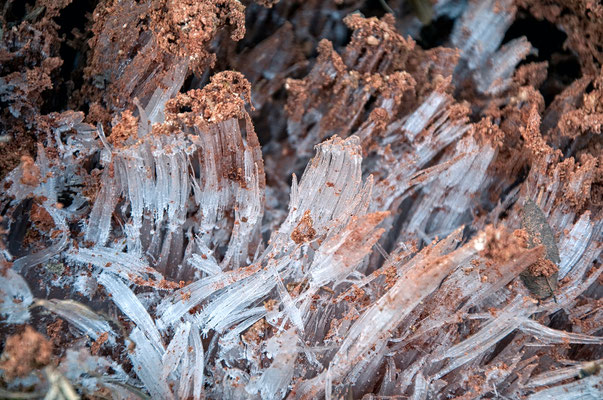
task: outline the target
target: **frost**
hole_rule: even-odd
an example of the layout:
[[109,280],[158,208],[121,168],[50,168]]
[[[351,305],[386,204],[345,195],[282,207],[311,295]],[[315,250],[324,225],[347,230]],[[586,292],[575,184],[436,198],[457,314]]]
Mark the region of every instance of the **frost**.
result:
[[451,43],[461,50],[461,58],[466,61],[467,66],[470,70],[474,70],[483,65],[486,61],[499,47],[506,31],[511,24],[514,18],[516,10],[511,1],[507,0],[500,1],[496,0],[486,0],[468,8],[466,12],[456,22],[451,37]]
[[[466,133],[470,128],[464,119],[452,118],[451,98],[444,93],[434,91],[404,120],[392,122],[382,142],[383,146],[394,146],[403,139],[411,141],[413,148],[413,152],[393,147],[397,153],[391,154],[384,152],[382,166],[387,176],[376,183],[373,195],[375,201],[374,210],[390,209],[394,204],[399,203],[409,192],[411,188],[427,184],[449,167],[446,163],[427,169],[422,169],[443,149]],[[430,133],[421,135],[426,130]]]
[[201,339],[198,332],[191,332],[192,339],[194,352],[195,356],[193,360],[193,367],[191,368],[193,379],[194,379],[193,396],[195,400],[200,399],[203,389],[205,360],[204,355],[204,350],[201,341]]
[[531,45],[524,36],[511,41],[500,48],[497,52],[493,54],[492,59],[476,73],[475,79],[477,82],[477,86],[480,91],[485,94],[497,94],[507,89],[512,82],[511,77],[518,63],[530,53]]
[[114,395],[119,396],[120,386],[114,385],[112,383],[124,385],[128,382],[128,375],[122,370],[120,366],[104,358],[91,355],[86,349],[73,350],[69,349],[66,353],[66,357],[60,363],[58,368],[64,376],[72,382],[80,381],[82,385],[87,393],[92,394],[103,387],[109,388]]
[[466,216],[466,210],[463,205],[480,190],[486,179],[486,170],[496,154],[495,148],[487,146],[480,147],[473,137],[469,136],[459,141],[452,156],[452,164],[435,179],[425,190],[425,197],[416,205],[416,209],[406,228],[408,232],[422,232],[428,234],[434,233],[446,235],[464,222],[463,220]]
[[106,273],[101,273],[97,281],[105,287],[106,291],[111,295],[111,299],[115,302],[122,312],[134,322],[137,328],[141,330],[153,344],[156,350],[160,352],[164,350],[161,337],[153,321],[145,308],[131,290],[118,278]]
[[527,398],[531,400],[546,400],[550,399],[571,400],[579,400],[577,399],[592,400],[599,399],[601,395],[601,390],[600,386],[601,378],[600,372],[599,374],[587,377],[578,381],[564,384],[552,387],[533,394]]
[[520,329],[524,332],[533,335],[540,341],[546,344],[563,343],[603,344],[603,338],[574,333],[555,330],[542,325],[530,319],[524,318],[521,321]]
[[48,300],[36,300],[34,305],[41,306],[50,311],[65,319],[85,334],[94,339],[98,338],[105,333],[109,333],[109,340],[113,341],[116,335],[105,318],[95,313],[87,307],[81,304],[71,300],[59,300],[52,299]]
[[[533,6],[508,0],[465,1],[439,0],[433,4],[434,25],[422,30],[407,1],[387,1],[395,14],[370,19],[354,12],[363,2],[270,2],[271,9],[235,0],[161,1],[101,1],[91,15],[91,25],[91,37],[79,95],[68,100],[82,110],[28,116],[9,98],[7,116],[27,118],[26,137],[38,142],[4,174],[0,204],[0,323],[10,336],[29,323],[57,346],[49,365],[35,365],[6,385],[12,396],[75,392],[82,397],[326,399],[341,398],[406,398],[419,400],[447,398],[600,398],[601,361],[596,350],[601,344],[601,256],[602,252],[601,167],[597,141],[603,81],[591,71],[571,86],[556,76],[560,66],[523,60],[538,50],[523,36],[503,43],[518,12],[533,15]],[[526,203],[538,207],[553,233],[560,261],[549,259],[534,232],[521,229]],[[422,36],[448,20],[453,28],[445,44],[425,49],[405,33]],[[548,298],[535,298],[519,275],[555,277]],[[3,33],[16,48],[39,39],[15,36],[29,21]],[[3,341],[2,369],[12,359]],[[242,39],[245,19],[249,34],[236,46],[227,38]],[[576,51],[569,40],[563,61]],[[1,76],[0,91],[13,91]]]
[[553,385],[571,378],[582,377],[589,374],[587,371],[596,371],[596,370],[603,360],[598,360],[594,361],[584,362],[568,367],[543,373],[533,377],[527,387],[534,388]]
[[292,331],[287,331],[281,335],[272,339],[276,348],[273,352],[275,355],[271,364],[262,374],[257,380],[251,379],[251,382],[247,385],[246,390],[250,393],[260,392],[262,399],[280,399],[284,397],[286,393],[294,371],[297,352],[297,345],[296,347],[297,335]]
[[[578,222],[573,227],[569,234],[563,238],[559,245],[561,257],[561,263],[559,269],[560,270],[559,274],[560,278],[564,278],[570,271],[579,259],[583,256],[584,252],[588,246],[590,240],[593,236],[593,225],[590,221],[590,213],[587,212],[583,214]],[[600,227],[601,223],[596,225]]]
[[0,314],[3,319],[2,323],[9,324],[19,324],[27,322],[30,317],[29,307],[33,301],[33,296],[26,281],[14,270],[9,269],[4,276],[0,274]]
[[222,271],[218,264],[213,258],[208,258],[206,255],[204,259],[200,254],[192,254],[191,258],[188,262],[194,267],[207,274],[208,275],[213,275],[220,274]]
[[188,360],[187,353],[188,355],[188,349],[189,335],[191,328],[190,323],[184,321],[177,329],[169,345],[165,350],[162,360],[163,369],[159,378],[163,381],[167,381],[169,375],[178,368],[181,360]]
[[112,248],[99,247],[95,247],[91,249],[81,248],[72,250],[67,256],[72,261],[96,266],[101,270],[106,270],[127,279],[131,279],[138,276],[143,282],[150,277],[154,278],[158,281],[163,279],[162,275],[152,268],[147,265],[147,263],[135,254],[128,254]]
[[135,345],[133,352],[128,355],[134,367],[135,372],[139,378],[153,397],[167,399],[173,399],[174,397],[168,385],[167,381],[158,379],[161,375],[162,367],[162,354],[156,348],[153,343],[149,341],[140,329],[136,328],[129,334],[131,339]]

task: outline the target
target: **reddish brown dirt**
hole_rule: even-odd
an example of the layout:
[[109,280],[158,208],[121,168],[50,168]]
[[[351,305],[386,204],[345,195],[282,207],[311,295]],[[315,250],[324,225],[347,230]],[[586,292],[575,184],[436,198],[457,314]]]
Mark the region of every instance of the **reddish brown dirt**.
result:
[[52,347],[49,341],[41,334],[37,332],[30,326],[26,326],[24,331],[20,334],[13,335],[7,338],[4,350],[0,364],[0,369],[4,370],[6,379],[11,380],[17,377],[25,377],[31,372],[50,363],[52,354]]
[[[131,145],[136,137],[139,121],[133,99],[147,100],[175,64],[186,61],[190,70],[183,91],[166,104],[166,123],[155,127],[152,133],[170,135],[178,124],[205,128],[232,119],[247,122],[247,141],[256,153],[263,180],[261,150],[245,106],[252,111],[251,92],[258,107],[254,122],[266,128],[264,157],[271,162],[271,188],[283,186],[294,167],[290,161],[299,149],[287,141],[288,129],[300,126],[296,139],[310,138],[310,146],[335,134],[345,137],[372,124],[361,143],[364,157],[375,153],[390,124],[416,108],[433,90],[448,94],[453,104],[446,110],[451,121],[475,122],[469,132],[480,145],[496,149],[496,159],[487,172],[494,182],[487,196],[494,205],[501,201],[517,183],[536,190],[537,173],[559,183],[564,194],[553,206],[564,206],[563,212],[591,212],[591,218],[600,220],[603,203],[603,49],[603,6],[594,0],[516,0],[520,9],[560,26],[568,35],[565,46],[578,55],[582,76],[572,82],[548,106],[540,89],[549,74],[550,61],[528,62],[518,67],[510,87],[499,99],[479,95],[471,85],[454,88],[451,78],[461,56],[457,50],[443,47],[423,49],[412,39],[399,33],[392,15],[379,18],[350,15],[344,20],[351,36],[348,44],[319,35],[328,30],[321,14],[362,3],[352,1],[279,3],[273,0],[256,0],[258,4],[271,7],[276,14],[286,22],[276,30],[252,33],[253,38],[244,43],[246,9],[237,0],[159,0],[154,2],[101,0],[85,28],[92,34],[87,49],[78,55],[87,60],[81,86],[70,90],[69,106],[81,107],[90,123],[102,123],[114,148]],[[65,78],[57,77],[66,67],[60,53],[62,40],[56,20],[71,0],[32,2],[47,9],[38,19],[22,21],[2,33],[15,47],[0,49],[0,77],[18,89],[3,99],[0,122],[11,129],[6,142],[0,142],[0,178],[20,163],[22,184],[34,188],[44,180],[34,160],[36,143],[47,147],[50,158],[57,159],[51,134],[49,96]],[[50,363],[51,344],[28,325],[23,333],[7,337],[1,366],[10,380]],[[510,231],[488,225],[486,249],[480,254],[488,269],[481,279],[497,275],[497,267],[525,253],[531,239],[525,230]],[[336,255],[345,261],[375,244],[385,230],[376,228],[387,216],[386,212],[351,218],[351,233]],[[326,286],[313,299],[333,297],[343,311],[339,318],[332,319],[328,340],[344,319],[358,319],[358,311],[371,305],[374,295],[354,286],[342,296]],[[36,229],[28,229],[22,244],[41,249],[45,232],[50,234],[55,222],[36,199],[28,216]],[[289,236],[297,245],[315,241],[318,234],[307,210]],[[246,189],[243,168],[230,158],[235,152],[227,148],[222,177]],[[559,268],[542,256],[525,271],[524,276],[552,278]],[[98,191],[100,168],[84,173],[84,195],[93,203]],[[243,341],[256,344],[265,339],[270,326],[262,319],[243,334]],[[145,281],[137,277],[133,283],[172,291],[183,286],[182,280]],[[58,320],[46,330],[53,344],[65,346],[63,320]],[[377,272],[387,291],[399,279],[395,265]],[[479,395],[485,380],[481,374],[468,377],[469,397]],[[598,319],[571,320],[578,329],[595,329]],[[107,339],[106,332],[90,347],[98,355]],[[470,210],[485,227],[484,216],[490,211],[477,207]],[[302,291],[303,283],[286,284],[295,298]],[[567,358],[569,346],[555,349],[558,359]],[[402,138],[382,152],[393,155],[392,146],[409,146]],[[465,326],[471,334],[481,325],[473,320]],[[427,129],[417,135],[418,141],[430,138]],[[451,305],[461,300],[458,293],[450,294]],[[388,109],[378,101],[385,99],[394,104]],[[277,302],[266,301],[266,308],[272,310]],[[141,75],[149,79],[132,87]],[[430,316],[427,309],[420,314],[421,319]],[[201,305],[190,310],[192,315],[202,309]],[[248,18],[247,26],[254,26],[254,18]],[[449,149],[437,156],[446,159]],[[10,262],[3,262],[2,269],[10,268]],[[327,191],[336,184],[326,182]],[[474,259],[473,268],[483,265]],[[244,73],[217,70],[236,69]]]
[[249,83],[240,73],[232,71],[226,71],[212,76],[211,82],[202,89],[192,90],[184,94],[180,94],[166,104],[166,116],[169,122],[171,113],[173,120],[177,119],[191,125],[206,126],[235,118],[240,119],[245,118],[245,103],[251,104],[251,88]]
[[313,220],[308,209],[304,214],[291,234],[291,238],[295,243],[300,244],[310,241],[314,239],[316,235],[316,231],[313,227]]
[[126,144],[130,138],[136,139],[138,130],[138,122],[139,118],[134,116],[131,111],[125,110],[121,115],[121,119],[119,123],[114,126],[108,139],[108,141],[116,147],[120,147]]
[[525,250],[524,243],[525,243],[522,237],[521,231],[517,231],[512,234],[504,229],[497,229],[489,225],[486,229],[486,233],[488,238],[486,248],[479,254],[493,261],[496,264],[503,263],[512,259]]
[[545,19],[555,24],[559,24],[568,35],[565,45],[578,53],[582,66],[587,74],[597,73],[599,69],[603,64],[603,27],[600,22],[603,18],[603,4],[595,0],[561,0],[557,1],[543,0],[516,0],[515,2],[519,7],[528,9],[531,14],[538,19]]
[[551,261],[545,258],[541,258],[537,263],[531,265],[528,269],[530,275],[535,276],[539,276],[550,277],[557,273],[559,269],[558,266]]

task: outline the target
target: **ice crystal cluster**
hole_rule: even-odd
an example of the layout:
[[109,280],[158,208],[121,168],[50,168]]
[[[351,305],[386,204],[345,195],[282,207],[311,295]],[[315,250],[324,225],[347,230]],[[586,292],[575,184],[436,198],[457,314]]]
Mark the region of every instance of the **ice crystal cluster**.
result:
[[[85,33],[80,32],[81,67],[61,110],[50,108],[36,92],[35,80],[52,82],[61,63],[59,20],[84,2],[28,2],[25,18],[2,32],[0,91],[4,128],[5,150],[34,139],[3,174],[1,206],[0,341],[0,398],[299,399],[480,399],[600,399],[603,395],[601,258],[603,230],[603,75],[595,48],[578,47],[575,35],[568,41],[581,74],[568,81],[554,80],[555,57],[544,58],[526,36],[511,37],[513,22],[530,14],[573,35],[603,10],[600,4],[585,0],[564,20],[543,1],[528,5],[508,0],[431,0],[430,20],[450,23],[437,48],[418,40],[427,33],[407,1],[384,2],[391,14],[367,18],[364,1],[260,1],[256,4],[234,0],[100,0],[91,11]],[[540,292],[527,284],[540,278]],[[16,64],[26,71],[8,73]]]

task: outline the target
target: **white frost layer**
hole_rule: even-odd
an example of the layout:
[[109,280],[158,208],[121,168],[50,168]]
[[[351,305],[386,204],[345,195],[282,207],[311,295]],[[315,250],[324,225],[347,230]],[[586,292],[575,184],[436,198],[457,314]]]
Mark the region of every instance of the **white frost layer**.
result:
[[135,343],[134,351],[128,354],[131,361],[134,367],[134,370],[153,398],[170,399],[174,398],[173,394],[168,385],[166,380],[160,379],[162,370],[162,360],[163,354],[158,351],[153,343],[149,341],[143,332],[139,328],[135,328],[130,334],[130,339]]
[[124,284],[121,279],[108,273],[102,272],[98,278],[99,283],[104,286],[107,292],[111,295],[111,299],[127,317],[131,319],[142,332],[146,335],[158,352],[164,351],[161,337],[150,315],[129,287]]
[[57,300],[52,299],[48,300],[36,300],[35,304],[41,306],[65,319],[85,334],[96,340],[101,335],[105,333],[109,334],[108,338],[110,343],[114,343],[116,334],[105,319],[80,303],[70,300]]
[[90,249],[84,248],[72,249],[66,255],[67,259],[76,262],[84,264],[91,264],[99,268],[118,275],[125,279],[130,280],[135,277],[146,280],[151,276],[157,281],[163,280],[163,276],[154,269],[150,267],[142,258],[135,254],[124,253],[116,249],[104,247],[94,247]]
[[515,9],[511,0],[488,0],[484,1],[472,1],[463,15],[455,23],[450,39],[452,46],[461,50],[461,59],[466,61],[469,69],[474,70],[486,63],[487,59],[497,50],[501,43],[507,30],[514,19]]
[[0,314],[3,318],[1,323],[6,324],[21,324],[27,322],[30,317],[29,308],[33,301],[33,296],[25,280],[18,273],[11,269],[7,269],[4,275],[0,273]]
[[574,382],[572,382],[546,389],[533,394],[528,397],[529,400],[598,400],[603,398],[603,387],[600,382],[603,378],[601,371],[599,374],[587,377]]

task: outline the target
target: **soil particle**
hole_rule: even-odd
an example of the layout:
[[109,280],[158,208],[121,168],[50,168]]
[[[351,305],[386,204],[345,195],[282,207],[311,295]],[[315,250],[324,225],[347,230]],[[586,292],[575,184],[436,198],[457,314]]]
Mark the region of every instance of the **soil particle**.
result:
[[251,104],[251,86],[241,73],[233,71],[224,71],[212,76],[211,82],[202,89],[196,89],[180,94],[166,104],[166,118],[169,122],[177,119],[187,124],[205,126],[225,121],[234,118],[241,119],[245,117],[245,103]]
[[515,83],[521,86],[531,86],[536,88],[540,87],[547,77],[548,62],[544,61],[545,62],[531,63],[524,65],[520,65],[514,75],[513,80]]
[[30,326],[26,326],[24,332],[8,337],[0,363],[0,369],[4,369],[5,378],[9,381],[18,377],[24,377],[34,370],[49,364],[51,360],[52,351],[52,347],[49,341],[41,334],[36,331]]
[[64,320],[59,318],[54,322],[47,325],[46,329],[46,333],[55,347],[62,343],[62,337],[61,333],[64,326]]
[[524,249],[523,245],[523,240],[520,233],[511,233],[504,229],[498,229],[488,225],[485,230],[487,238],[487,242],[484,250],[480,254],[481,256],[491,260],[496,264],[504,263],[516,257]]
[[121,120],[112,128],[111,134],[108,138],[108,141],[116,147],[123,147],[128,140],[128,139],[137,137],[138,125],[138,118],[133,115],[131,111],[127,110],[121,114]]
[[310,241],[314,239],[316,235],[316,231],[313,227],[313,221],[309,210],[307,210],[291,234],[291,238],[295,243],[300,244]]
[[21,158],[21,164],[22,172],[21,183],[27,185],[31,186],[35,186],[39,185],[40,181],[40,170],[38,166],[34,162],[33,158],[27,155],[23,155]]
[[45,208],[38,205],[34,203],[32,205],[32,209],[30,215],[30,219],[36,226],[39,231],[44,232],[50,232],[55,226],[54,221],[50,215]]
[[212,66],[215,61],[215,56],[208,53],[208,46],[222,27],[229,25],[233,27],[230,39],[237,41],[242,39],[245,33],[245,8],[238,0],[162,0],[151,15],[152,26],[160,47],[169,53],[182,57],[188,57],[195,65],[206,64],[209,59]]
[[558,124],[561,134],[569,138],[574,139],[582,135],[592,133],[601,135],[603,128],[603,75],[600,75],[593,83],[594,89],[590,92],[582,94],[582,107],[562,114]]
[[[396,31],[394,17],[389,13],[380,19],[374,18],[365,18],[354,12],[343,19],[344,23],[353,31],[351,42],[346,48],[343,58],[344,63],[362,73],[367,72],[374,73],[378,71],[387,74],[397,70],[403,70],[407,60],[415,46],[415,42],[409,37],[405,38]],[[387,55],[379,62],[375,62],[378,54]]]
[[536,277],[551,277],[558,273],[558,268],[556,264],[549,260],[545,258],[541,258],[538,262],[533,264],[529,268],[528,266],[528,271],[529,275]]
[[530,108],[528,113],[524,114],[523,119],[525,125],[521,126],[519,130],[523,139],[524,139],[525,147],[529,150],[532,157],[535,161],[542,160],[554,155],[555,154],[560,155],[558,151],[554,151],[544,140],[539,130],[541,119],[537,104],[533,104]]
[[265,338],[265,334],[266,330],[270,327],[264,319],[260,319],[260,320],[253,324],[242,336],[243,341],[247,343],[254,343],[258,344]]
[[489,117],[485,117],[475,125],[474,137],[482,143],[490,143],[494,147],[502,148],[503,144],[504,134],[500,129],[498,125],[492,123],[492,119]]
[[92,345],[91,348],[91,353],[94,355],[98,355],[99,352],[102,346],[108,339],[108,332],[103,332]]

